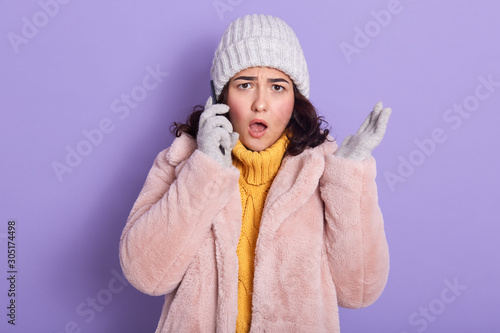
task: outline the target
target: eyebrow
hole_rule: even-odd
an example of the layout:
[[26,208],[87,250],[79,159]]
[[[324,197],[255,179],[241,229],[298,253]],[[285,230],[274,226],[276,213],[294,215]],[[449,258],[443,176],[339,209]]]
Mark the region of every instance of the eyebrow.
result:
[[[254,81],[258,78],[254,76],[240,76],[236,78],[235,77],[234,81],[238,80],[253,81]],[[273,83],[282,82],[289,84],[290,84],[286,79],[280,78],[271,78],[266,81]]]

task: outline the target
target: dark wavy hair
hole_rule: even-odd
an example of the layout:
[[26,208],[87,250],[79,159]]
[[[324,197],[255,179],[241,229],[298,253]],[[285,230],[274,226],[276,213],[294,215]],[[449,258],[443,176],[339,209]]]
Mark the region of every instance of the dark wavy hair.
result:
[[[294,92],[294,107],[292,115],[285,131],[289,141],[285,154],[294,156],[299,154],[309,147],[315,147],[321,144],[326,140],[329,133],[328,123],[322,116],[318,116],[316,109],[306,97],[302,95],[294,84],[293,86]],[[198,125],[201,114],[204,110],[203,105],[196,105],[191,113],[187,118],[185,123],[180,123],[174,122],[170,128],[171,132],[178,138],[183,132],[196,139],[198,131]],[[217,103],[226,104],[228,96],[228,84],[226,84],[217,100]]]

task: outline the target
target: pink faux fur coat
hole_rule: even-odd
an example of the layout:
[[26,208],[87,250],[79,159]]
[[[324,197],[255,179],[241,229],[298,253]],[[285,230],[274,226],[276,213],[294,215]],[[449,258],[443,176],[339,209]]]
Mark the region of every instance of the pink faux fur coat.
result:
[[[306,149],[300,156],[286,156],[269,191],[262,217],[256,249],[251,332],[339,332],[338,307],[359,308],[373,303],[381,293],[387,281],[389,266],[389,258],[382,217],[377,200],[375,160],[371,157],[361,163],[333,156],[337,146],[332,142],[326,142],[316,148]],[[126,277],[138,290],[151,295],[165,295],[165,300],[157,332],[235,332],[237,310],[238,259],[236,253],[240,232],[242,211],[238,184],[239,172],[235,167],[225,168],[197,149],[195,141],[184,134],[173,142],[172,146],[159,154],[134,205],[122,234],[120,245],[120,261]]]

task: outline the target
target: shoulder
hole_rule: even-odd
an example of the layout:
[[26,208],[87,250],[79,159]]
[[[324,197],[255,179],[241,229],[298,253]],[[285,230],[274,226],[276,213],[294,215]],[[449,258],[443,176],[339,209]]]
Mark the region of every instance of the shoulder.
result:
[[176,167],[183,162],[189,158],[197,148],[196,140],[183,132],[180,137],[176,137],[172,143],[169,147],[159,152],[155,159],[155,164],[157,167],[164,168],[169,166],[172,167]]
[[305,152],[310,151],[310,153],[314,154],[318,154],[322,156],[326,156],[334,153],[338,148],[338,146],[334,138],[329,135],[328,135],[324,142],[321,144],[313,148],[309,148],[305,150]]
[[163,154],[170,165],[176,166],[185,160],[189,158],[196,149],[197,145],[196,140],[187,134],[183,132],[180,137],[176,137],[173,142],[172,145],[161,153],[159,154]]
[[303,152],[295,156],[288,155],[283,159],[282,166],[282,171],[289,172],[297,176],[304,173],[314,178],[322,175],[325,165],[326,156],[333,154],[337,149],[337,145],[334,139],[329,136],[323,143],[315,147],[306,148]]
[[298,155],[294,156],[287,156],[286,159],[295,160],[304,160],[306,163],[310,159],[318,159],[316,158],[324,159],[325,156],[332,154],[339,148],[334,138],[329,135],[324,142],[319,145],[315,147],[310,147],[306,148],[303,152]]

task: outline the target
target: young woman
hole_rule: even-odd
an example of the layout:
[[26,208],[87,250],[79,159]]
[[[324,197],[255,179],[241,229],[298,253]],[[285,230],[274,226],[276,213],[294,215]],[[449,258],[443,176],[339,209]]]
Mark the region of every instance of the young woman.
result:
[[309,101],[309,76],[301,47],[292,29],[280,19],[264,15],[248,15],[233,22],[226,31],[215,54],[211,73],[217,105],[209,98],[204,108],[193,113],[186,124],[175,124],[176,138],[171,146],[158,155],[127,221],[120,243],[120,259],[125,276],[138,290],[151,295],[165,295],[165,302],[156,332],[339,332],[338,307],[360,308],[373,303],[381,294],[388,277],[389,258],[382,217],[377,201],[376,168],[371,152],[381,141],[391,111],[378,103],[355,135],[347,138],[339,148],[322,127],[323,122]]

